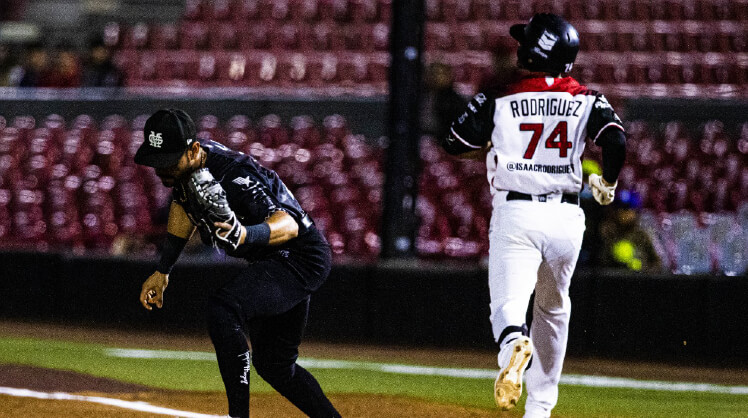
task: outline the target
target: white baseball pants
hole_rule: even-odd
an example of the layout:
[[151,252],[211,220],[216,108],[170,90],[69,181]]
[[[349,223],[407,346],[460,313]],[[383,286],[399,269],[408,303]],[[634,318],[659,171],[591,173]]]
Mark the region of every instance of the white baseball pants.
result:
[[568,291],[581,246],[585,225],[584,213],[578,205],[560,202],[560,195],[543,202],[519,200],[506,201],[506,192],[495,192],[489,236],[490,243],[489,258],[490,319],[494,336],[497,342],[503,330],[508,326],[521,326],[525,321],[529,300],[533,291],[536,292],[530,334],[535,350],[531,366],[525,374],[527,392],[526,417],[548,417],[558,398],[558,386],[567,343],[571,307]]

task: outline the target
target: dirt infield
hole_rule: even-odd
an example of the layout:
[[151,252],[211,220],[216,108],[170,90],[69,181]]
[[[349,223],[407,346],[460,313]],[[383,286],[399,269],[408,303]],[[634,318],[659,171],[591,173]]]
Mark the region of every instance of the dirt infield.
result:
[[[152,405],[199,413],[216,414],[227,411],[224,393],[204,392],[189,392],[154,390],[144,387],[72,372],[13,365],[0,365],[0,386],[19,388],[48,392],[63,392],[89,396],[100,396],[131,401],[147,402]],[[343,416],[354,417],[492,417],[503,416],[495,412],[449,405],[440,405],[425,401],[387,396],[333,395],[331,399]],[[81,417],[154,417],[153,413],[144,413],[103,405],[71,400],[49,400],[13,397],[0,395],[0,417]],[[252,394],[251,407],[253,417],[304,417],[287,401],[278,394]],[[508,413],[504,416],[516,416]]]

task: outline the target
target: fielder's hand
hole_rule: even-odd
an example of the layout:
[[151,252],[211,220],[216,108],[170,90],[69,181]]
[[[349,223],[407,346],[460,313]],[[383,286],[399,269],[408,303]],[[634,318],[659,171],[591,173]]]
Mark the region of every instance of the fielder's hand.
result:
[[615,195],[615,190],[618,182],[611,184],[602,178],[602,176],[595,174],[589,174],[589,183],[595,200],[601,205],[608,205],[613,202]]
[[226,249],[231,249],[236,250],[238,246],[244,243],[246,235],[246,230],[233,213],[232,216],[227,222],[215,222],[214,225],[216,228],[215,235],[217,240],[216,242]]
[[148,311],[153,310],[151,305],[155,304],[158,308],[162,308],[163,304],[163,294],[168,284],[168,274],[164,274],[156,271],[143,283],[140,298],[141,303]]

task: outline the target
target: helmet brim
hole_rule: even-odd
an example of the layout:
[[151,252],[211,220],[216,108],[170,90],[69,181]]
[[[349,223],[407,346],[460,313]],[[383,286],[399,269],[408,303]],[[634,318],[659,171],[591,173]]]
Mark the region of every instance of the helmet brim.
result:
[[516,24],[511,26],[509,32],[510,34],[513,38],[521,43],[525,41],[525,31],[527,24]]

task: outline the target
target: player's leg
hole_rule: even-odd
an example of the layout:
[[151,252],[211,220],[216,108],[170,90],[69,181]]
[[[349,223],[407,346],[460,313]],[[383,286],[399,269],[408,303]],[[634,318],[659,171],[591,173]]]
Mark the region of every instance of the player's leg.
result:
[[561,226],[556,234],[551,231],[546,248],[546,259],[539,268],[533,311],[533,321],[530,328],[531,339],[535,349],[533,364],[526,372],[526,383],[528,396],[525,408],[525,417],[548,417],[558,398],[558,388],[568,337],[568,331],[571,309],[571,304],[568,293],[571,280],[578,257],[584,230],[584,217],[574,213],[576,208],[572,207],[564,207],[564,212],[571,212]]
[[259,317],[249,322],[249,332],[253,350],[253,364],[258,374],[276,390],[290,401],[298,408],[310,417],[336,417],[340,416],[322,390],[316,379],[305,369],[296,363],[298,356],[298,349],[307,319],[309,303],[309,297],[287,312],[269,317]]
[[220,371],[225,387],[229,408],[229,416],[234,417],[249,417],[249,382],[250,352],[245,335],[242,330],[243,321],[238,305],[230,295],[220,292],[209,299],[207,320],[209,334],[214,346]]
[[526,230],[525,225],[533,219],[524,219],[531,209],[512,205],[504,205],[495,210],[491,223],[491,230],[489,234],[489,263],[488,267],[490,300],[490,320],[495,341],[502,347],[508,342],[527,333],[525,322],[527,307],[537,279],[538,268],[543,259],[537,244]]
[[215,349],[220,371],[226,390],[231,417],[244,417],[249,415],[249,383],[248,374],[251,356],[244,331],[245,325],[253,318],[260,315],[267,316],[285,312],[309,296],[278,261],[266,260],[249,265],[216,292],[209,300],[207,321],[209,333]]
[[527,205],[503,205],[494,212],[491,226],[489,256],[489,286],[491,302],[491,320],[494,337],[499,346],[498,364],[500,371],[494,384],[494,395],[497,406],[503,409],[513,408],[518,401],[522,391],[522,376],[532,354],[533,347],[527,337],[527,328],[525,322],[528,303],[537,279],[537,270],[542,260],[541,254],[533,234],[526,230],[526,225],[532,225],[532,209]]

